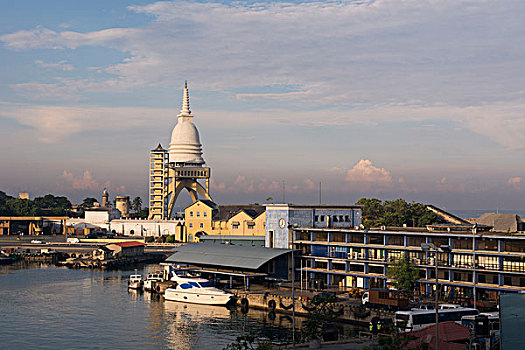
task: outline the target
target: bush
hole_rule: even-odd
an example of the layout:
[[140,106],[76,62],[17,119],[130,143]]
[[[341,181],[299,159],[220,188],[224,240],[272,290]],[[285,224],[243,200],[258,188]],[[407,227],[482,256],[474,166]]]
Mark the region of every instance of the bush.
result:
[[173,235],[168,235],[170,236],[166,237],[166,243],[174,243],[175,241],[175,236]]

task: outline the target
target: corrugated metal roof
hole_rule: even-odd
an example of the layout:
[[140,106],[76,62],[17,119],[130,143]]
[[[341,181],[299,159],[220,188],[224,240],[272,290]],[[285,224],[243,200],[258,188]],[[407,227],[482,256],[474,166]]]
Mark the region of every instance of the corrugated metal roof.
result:
[[218,266],[230,267],[242,269],[256,270],[269,261],[277,257],[292,252],[288,249],[282,249],[259,247],[231,245],[208,243],[196,243],[192,244],[187,244],[173,249],[174,253],[165,261],[195,265]]

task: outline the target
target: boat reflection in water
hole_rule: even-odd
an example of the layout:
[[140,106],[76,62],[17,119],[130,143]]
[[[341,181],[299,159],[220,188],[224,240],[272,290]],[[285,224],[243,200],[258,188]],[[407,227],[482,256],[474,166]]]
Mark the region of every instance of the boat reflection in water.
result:
[[[239,333],[230,327],[231,323],[237,323],[238,321],[230,310],[224,307],[219,307],[210,305],[194,304],[165,301],[164,303],[165,317],[168,323],[167,329],[164,333],[166,342],[170,344],[170,348],[181,349],[222,349],[229,343],[234,340]],[[231,332],[231,338],[227,335]],[[216,334],[221,334],[220,338]]]

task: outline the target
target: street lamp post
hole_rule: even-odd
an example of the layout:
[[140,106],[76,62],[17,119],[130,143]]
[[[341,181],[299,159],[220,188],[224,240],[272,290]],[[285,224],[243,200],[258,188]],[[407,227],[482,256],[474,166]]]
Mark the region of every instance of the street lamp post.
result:
[[288,224],[288,228],[291,232],[291,254],[292,276],[292,349],[295,349],[295,286],[295,272],[294,249],[294,244],[295,228],[299,226],[296,224]]
[[439,301],[438,296],[439,291],[438,276],[438,253],[440,248],[443,252],[448,252],[451,248],[447,245],[442,245],[438,248],[432,243],[421,243],[421,247],[425,252],[430,251],[435,251],[435,286],[436,284],[435,298],[435,350],[439,350]]

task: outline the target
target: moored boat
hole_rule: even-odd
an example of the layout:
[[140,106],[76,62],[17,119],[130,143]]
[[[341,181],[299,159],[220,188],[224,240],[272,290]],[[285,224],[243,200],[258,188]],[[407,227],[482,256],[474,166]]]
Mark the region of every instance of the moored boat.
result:
[[228,293],[213,286],[211,282],[205,279],[192,276],[180,272],[175,274],[171,279],[175,284],[176,286],[166,289],[164,296],[166,300],[190,303],[212,305],[226,305],[234,298],[234,294]]
[[164,277],[162,272],[151,272],[153,273],[149,273],[145,281],[144,282],[144,290],[149,291],[158,291],[156,288],[158,287],[157,283],[160,282],[164,281]]
[[138,274],[133,274],[135,275],[130,275],[130,277],[128,281],[128,288],[133,289],[142,289],[143,285],[143,281],[142,276]]

